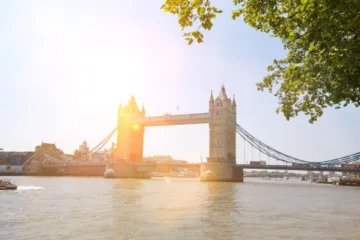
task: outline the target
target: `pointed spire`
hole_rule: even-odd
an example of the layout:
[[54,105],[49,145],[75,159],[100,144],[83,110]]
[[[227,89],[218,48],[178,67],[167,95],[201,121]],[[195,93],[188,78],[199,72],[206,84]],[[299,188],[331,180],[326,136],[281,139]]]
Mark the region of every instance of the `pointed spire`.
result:
[[130,104],[136,103],[136,101],[134,96],[133,93],[130,97],[129,101],[129,105]]
[[143,115],[144,117],[145,115],[145,109],[144,104],[143,102],[141,112]]
[[232,104],[232,106],[237,106],[236,103],[235,99],[235,95],[233,95]]
[[209,102],[212,103],[214,103],[213,91],[211,89],[211,94]]
[[130,114],[137,114],[141,111],[140,110],[136,102],[135,96],[132,94],[130,97],[127,107],[129,110]]
[[221,100],[227,100],[228,98],[227,97],[226,90],[224,86],[224,85],[223,83],[219,94],[217,98]]

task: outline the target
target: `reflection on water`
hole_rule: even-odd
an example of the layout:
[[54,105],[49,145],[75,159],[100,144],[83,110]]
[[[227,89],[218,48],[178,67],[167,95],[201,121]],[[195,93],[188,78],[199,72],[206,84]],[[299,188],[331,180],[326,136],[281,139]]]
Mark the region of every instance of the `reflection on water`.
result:
[[[136,234],[137,230],[141,225],[142,218],[141,220],[137,214],[136,215],[137,209],[141,209],[141,199],[142,197],[141,192],[143,185],[143,181],[138,179],[124,179],[120,180],[115,180],[113,187],[112,197],[112,201],[110,202],[112,209],[111,213],[112,217],[112,226],[119,226],[116,228],[110,228],[108,231],[112,237],[117,236],[121,236],[125,239],[136,239]],[[114,233],[112,229],[116,229]]]
[[[236,191],[235,184],[231,183],[224,183],[210,182],[206,183],[208,190],[203,203],[200,207],[204,210],[202,213],[202,221],[205,227],[203,231],[205,239],[235,239],[234,230],[234,224],[237,224],[235,216],[239,216],[241,213],[241,208],[238,203],[235,199]],[[227,229],[227,231],[219,231],[219,229]],[[241,235],[236,236],[241,238]]]
[[304,183],[299,180],[279,181],[270,181],[251,179],[246,179],[247,183],[202,183],[194,179],[158,179],[146,180],[124,179],[82,178],[57,178],[13,177],[18,186],[22,186],[16,191],[0,191],[0,239],[10,240],[61,239],[261,239],[360,239],[360,204],[360,188],[342,187]]

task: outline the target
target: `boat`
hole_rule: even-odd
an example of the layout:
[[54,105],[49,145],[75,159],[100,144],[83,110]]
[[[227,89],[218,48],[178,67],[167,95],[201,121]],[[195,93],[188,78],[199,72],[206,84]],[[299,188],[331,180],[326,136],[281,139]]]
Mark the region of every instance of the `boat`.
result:
[[11,183],[11,181],[7,179],[3,179],[5,180],[0,180],[0,190],[16,190],[17,188],[17,186],[15,184]]
[[335,184],[337,185],[350,186],[360,186],[360,177],[355,175],[356,176],[348,176],[340,177],[340,178],[336,180]]

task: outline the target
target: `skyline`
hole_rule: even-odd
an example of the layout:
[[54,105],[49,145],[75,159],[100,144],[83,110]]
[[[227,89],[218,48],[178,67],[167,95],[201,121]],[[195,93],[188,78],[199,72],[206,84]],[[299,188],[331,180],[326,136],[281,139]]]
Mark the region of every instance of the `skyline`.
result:
[[[208,103],[211,89],[216,97],[223,83],[226,87],[228,96],[236,95],[238,123],[257,138],[280,151],[305,160],[325,160],[359,152],[360,112],[352,105],[340,110],[326,109],[323,116],[315,124],[308,124],[308,118],[301,115],[287,122],[282,115],[276,115],[277,99],[269,93],[256,91],[256,85],[267,73],[266,68],[276,58],[280,58],[286,54],[279,40],[254,30],[240,20],[230,21],[231,2],[219,4],[225,11],[217,20],[213,30],[205,33],[205,42],[200,45],[187,46],[175,17],[160,11],[161,1],[141,3],[122,1],[108,1],[100,3],[95,1],[53,2],[40,1],[35,3],[19,2],[0,3],[0,32],[4,37],[0,39],[0,85],[3,91],[0,97],[0,107],[3,114],[0,120],[0,147],[7,151],[31,151],[42,142],[53,142],[67,153],[72,153],[85,138],[90,146],[97,145],[116,125],[117,109],[120,101],[127,102],[130,95],[134,95],[140,108],[144,102],[147,116],[163,115],[166,111],[173,114],[204,112],[208,110]],[[145,130],[144,156],[159,155],[171,155],[175,158],[198,162],[208,156],[208,125],[203,125],[149,128]],[[237,161],[242,162],[242,140],[237,137]]]

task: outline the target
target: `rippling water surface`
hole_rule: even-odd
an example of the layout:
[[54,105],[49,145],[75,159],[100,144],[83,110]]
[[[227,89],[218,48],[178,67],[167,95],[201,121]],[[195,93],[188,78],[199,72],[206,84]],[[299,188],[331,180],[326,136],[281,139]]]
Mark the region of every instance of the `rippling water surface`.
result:
[[20,188],[16,191],[0,191],[0,239],[10,240],[59,239],[328,239],[360,239],[360,188],[313,184],[296,180],[283,181],[255,179],[246,179],[246,183],[202,183],[195,179],[160,179],[144,180],[122,179],[84,178],[12,177],[12,179]]

